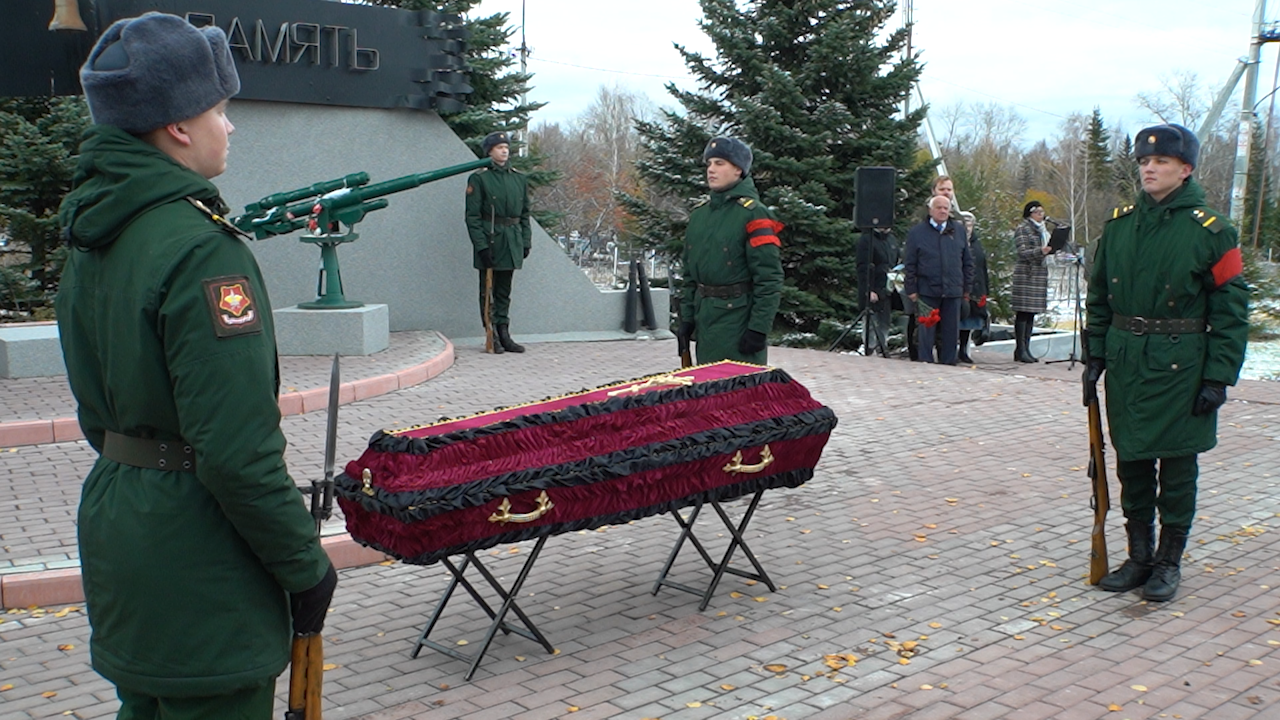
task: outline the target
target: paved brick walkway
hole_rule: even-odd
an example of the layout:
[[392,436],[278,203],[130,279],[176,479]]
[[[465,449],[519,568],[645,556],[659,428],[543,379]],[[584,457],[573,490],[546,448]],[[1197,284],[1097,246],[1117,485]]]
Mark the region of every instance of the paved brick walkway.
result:
[[[472,683],[463,681],[464,664],[429,651],[412,660],[408,653],[447,578],[443,568],[389,564],[344,570],[327,629],[326,718],[402,718],[731,718],[1008,719],[1280,718],[1280,535],[1276,428],[1280,419],[1280,383],[1244,382],[1222,412],[1220,446],[1202,457],[1200,505],[1179,598],[1163,606],[1098,591],[1085,584],[1090,529],[1084,411],[1079,405],[1078,365],[1012,365],[978,354],[978,370],[775,348],[770,354],[841,418],[814,479],[799,489],[767,492],[747,537],[779,586],[778,593],[729,575],[705,612],[697,612],[697,598],[671,590],[648,593],[678,528],[669,516],[550,539],[520,601],[559,651],[551,657],[525,638],[499,636]],[[674,342],[535,344],[525,356],[489,356],[461,347],[453,368],[422,385],[343,407],[338,457],[354,458],[374,430],[530,400],[673,367]],[[111,717],[116,707],[111,686],[88,669],[87,626],[81,609],[49,608],[0,616],[0,689],[0,718]],[[28,546],[75,548],[71,522],[80,478],[92,457],[82,442],[23,448],[0,457],[15,499],[0,506],[0,534]],[[313,413],[285,419],[291,469],[299,480],[318,472],[324,419]],[[432,637],[478,645],[486,625],[482,612],[460,603],[446,614]],[[499,576],[513,577],[531,543],[494,548],[486,559]],[[1124,555],[1121,520],[1115,509],[1107,526],[1113,566]],[[676,563],[674,578],[697,584],[705,575],[691,553]],[[707,516],[699,522],[714,554],[727,543]],[[823,657],[840,654],[857,663],[833,672]]]

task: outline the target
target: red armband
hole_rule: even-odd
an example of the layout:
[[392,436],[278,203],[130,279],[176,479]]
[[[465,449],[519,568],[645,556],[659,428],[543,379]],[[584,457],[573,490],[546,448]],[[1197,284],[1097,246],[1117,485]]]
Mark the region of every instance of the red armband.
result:
[[746,225],[750,246],[754,248],[769,244],[773,244],[780,247],[781,243],[777,235],[784,227],[783,223],[767,218],[758,218],[747,223]]
[[1242,255],[1239,247],[1235,247],[1223,255],[1212,268],[1212,273],[1216,289],[1224,285],[1241,274],[1243,270]]

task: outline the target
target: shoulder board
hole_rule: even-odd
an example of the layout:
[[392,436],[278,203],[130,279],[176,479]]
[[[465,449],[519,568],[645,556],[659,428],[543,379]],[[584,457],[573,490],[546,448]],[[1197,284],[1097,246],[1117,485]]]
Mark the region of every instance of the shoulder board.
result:
[[1136,209],[1136,205],[1128,205],[1114,208],[1112,215],[1109,220],[1117,219],[1131,213]]
[[1195,222],[1214,234],[1219,233],[1228,222],[1212,211],[1205,208],[1198,208],[1190,212],[1190,218]]
[[253,236],[241,230],[224,217],[220,215],[196,198],[188,196],[185,199],[223,229],[233,234],[248,240],[252,240]]
[[693,209],[699,208],[709,203],[710,197],[704,197],[699,200],[693,205]]
[[738,204],[745,208],[749,208],[756,204],[756,201],[750,198],[743,197],[739,197],[737,200]]

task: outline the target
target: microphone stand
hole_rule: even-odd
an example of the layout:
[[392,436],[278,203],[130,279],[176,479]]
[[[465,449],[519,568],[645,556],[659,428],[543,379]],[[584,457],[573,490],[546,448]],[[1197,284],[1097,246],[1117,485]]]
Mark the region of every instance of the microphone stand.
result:
[[[1077,353],[1080,346],[1080,330],[1082,311],[1080,293],[1080,275],[1083,265],[1083,253],[1077,244],[1077,252],[1072,264],[1073,271],[1072,282],[1074,301],[1072,344],[1072,349],[1068,358],[1057,360],[1046,361],[1045,365],[1065,362],[1069,362],[1069,369],[1073,369],[1076,363],[1084,363]],[[1062,223],[1050,220],[1062,228]]]

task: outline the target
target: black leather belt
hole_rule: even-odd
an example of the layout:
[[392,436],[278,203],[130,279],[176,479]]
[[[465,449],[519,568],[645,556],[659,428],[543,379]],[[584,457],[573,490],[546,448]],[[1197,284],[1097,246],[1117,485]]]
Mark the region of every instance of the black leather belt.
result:
[[702,297],[725,299],[737,297],[747,294],[752,290],[752,285],[749,281],[730,285],[706,285],[699,283],[697,287],[698,294]]
[[1136,335],[1157,334],[1192,334],[1204,332],[1207,326],[1205,318],[1155,318],[1133,317],[1114,315],[1112,319],[1112,326],[1125,331],[1131,332]]
[[501,226],[513,226],[520,223],[520,218],[516,217],[496,217],[491,219],[494,225]]
[[196,472],[196,461],[193,448],[182,440],[158,440],[132,437],[106,430],[102,455],[108,459],[130,466],[151,469]]

